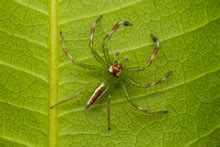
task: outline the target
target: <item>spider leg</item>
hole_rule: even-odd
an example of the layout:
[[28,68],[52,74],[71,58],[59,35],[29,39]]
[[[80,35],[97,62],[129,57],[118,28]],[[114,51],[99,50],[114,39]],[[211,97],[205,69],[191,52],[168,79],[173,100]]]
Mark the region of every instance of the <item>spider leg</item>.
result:
[[128,76],[126,77],[130,83],[138,87],[146,87],[146,88],[155,86],[161,84],[165,82],[169,79],[173,72],[172,70],[168,71],[164,76],[164,77],[161,78],[161,79],[147,83],[143,84],[145,85],[140,84],[136,81],[129,77]]
[[147,114],[152,114],[165,113],[169,111],[166,110],[152,111],[147,108],[141,106],[133,102],[132,103],[131,97],[130,97],[124,84],[123,85],[123,89],[127,99],[130,104],[136,109]]
[[119,21],[121,22],[117,22],[113,27],[109,33],[104,37],[103,42],[103,48],[104,56],[108,63],[109,61],[110,63],[110,57],[107,46],[107,41],[111,38],[113,34],[119,27],[123,25],[124,26],[132,26],[132,24],[130,22],[126,21]]
[[110,121],[111,117],[111,95],[109,93],[108,100],[108,130],[112,129],[111,128],[111,119]]
[[152,52],[146,63],[145,65],[144,63],[144,67],[143,65],[142,69],[146,68],[150,65],[152,61],[155,57],[155,55],[156,55],[158,51],[160,46],[158,38],[152,33],[151,32],[151,36],[153,41],[155,45],[155,47]]
[[127,76],[126,75],[126,79],[128,79],[129,83],[130,83],[135,86],[138,87],[144,87],[144,86],[133,79],[131,77]]
[[149,66],[155,57],[160,47],[159,41],[157,37],[152,33],[151,34],[151,35],[153,42],[155,45],[154,49],[153,50],[150,55],[150,56],[146,62],[142,67],[134,67],[128,68],[125,70],[131,70],[138,71],[143,70]]
[[144,87],[150,87],[158,85],[163,83],[168,80],[173,72],[172,70],[171,70],[167,72],[164,77],[158,80],[152,82],[146,83],[145,82]]
[[86,86],[84,87],[86,88],[82,88],[84,89],[80,91],[71,96],[66,99],[64,99],[56,103],[49,107],[52,108],[56,106],[66,102],[72,100],[77,97],[83,94],[85,90],[86,90],[93,85],[96,81],[96,80],[92,82]]
[[101,65],[105,65],[105,61],[103,59],[93,47],[94,43],[94,34],[96,29],[97,23],[101,20],[102,16],[100,15],[92,25],[91,27],[90,36],[90,40],[89,47],[90,45],[90,50],[94,57]]
[[75,60],[74,59],[73,57],[65,46],[64,37],[62,32],[60,32],[61,39],[62,45],[63,50],[67,56],[72,62],[73,63],[81,67],[92,69],[102,69],[100,67],[92,65],[79,63]]
[[91,27],[90,36],[90,44],[89,44],[91,48],[93,48],[94,42],[94,35],[96,28],[97,23],[102,19],[102,16],[101,15],[99,16],[98,17],[95,21],[95,23],[94,21]]

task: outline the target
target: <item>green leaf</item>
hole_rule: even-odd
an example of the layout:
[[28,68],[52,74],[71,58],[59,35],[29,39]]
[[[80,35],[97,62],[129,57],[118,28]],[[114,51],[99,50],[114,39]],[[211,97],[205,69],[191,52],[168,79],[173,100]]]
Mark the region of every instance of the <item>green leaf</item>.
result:
[[[98,145],[135,146],[205,146],[212,145],[217,147],[220,143],[219,137],[220,119],[220,47],[220,2],[216,0],[207,1],[203,0],[184,1],[140,0],[109,1],[97,0],[71,1],[63,0],[58,2],[54,0],[47,1],[43,0],[34,1],[22,0],[0,0],[0,113],[0,146],[94,146]],[[97,27],[95,35],[95,48],[101,54],[102,39],[117,21],[124,20],[130,21],[133,25],[132,27],[122,27],[114,34],[108,45],[111,55],[116,51],[122,52],[118,59],[122,60],[128,55],[129,61],[128,66],[144,65],[153,48],[153,44],[150,38],[150,32],[154,33],[159,39],[161,47],[150,67],[143,72],[131,74],[132,78],[143,83],[159,79],[169,70],[174,70],[174,73],[168,81],[160,86],[146,89],[140,89],[127,84],[128,92],[135,102],[154,110],[167,109],[168,114],[147,115],[135,110],[127,101],[121,87],[117,87],[112,91],[111,120],[111,130],[107,131],[107,96],[102,97],[91,109],[85,110],[84,106],[91,94],[103,79],[96,72],[80,68],[70,62],[63,52],[59,44],[60,38],[58,32],[63,31],[66,45],[77,61],[97,65],[89,49],[89,36],[90,26],[99,14],[104,16],[101,22]],[[93,80],[98,80],[80,96],[74,100],[61,105],[54,109],[49,109],[49,106],[79,91]]]

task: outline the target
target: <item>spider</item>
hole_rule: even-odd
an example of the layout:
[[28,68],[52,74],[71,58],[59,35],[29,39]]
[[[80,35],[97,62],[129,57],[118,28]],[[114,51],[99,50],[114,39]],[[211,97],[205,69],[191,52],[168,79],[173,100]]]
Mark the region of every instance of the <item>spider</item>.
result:
[[[105,75],[103,81],[95,90],[87,102],[85,108],[88,109],[99,99],[111,88],[116,84],[119,84],[122,88],[127,99],[130,104],[136,109],[147,114],[151,114],[164,113],[169,112],[166,110],[152,111],[133,102],[129,94],[125,85],[125,81],[137,87],[150,87],[155,86],[164,82],[167,81],[172,73],[172,70],[168,71],[162,79],[144,84],[140,84],[127,75],[126,73],[132,71],[139,72],[144,70],[149,67],[151,63],[158,51],[160,46],[158,38],[152,33],[151,34],[152,39],[155,46],[149,57],[144,65],[139,67],[132,67],[128,68],[121,62],[116,60],[113,58],[121,53],[116,52],[114,57],[110,56],[107,44],[116,30],[123,26],[127,27],[133,25],[128,21],[120,21],[115,24],[109,33],[104,37],[102,46],[103,48],[103,56],[100,56],[98,52],[94,48],[94,35],[98,22],[101,20],[102,16],[99,16],[93,24],[92,24],[90,32],[90,41],[89,46],[92,54],[95,59],[100,65],[91,65],[77,62],[65,46],[63,33],[61,31],[60,34],[61,38],[62,48],[64,52],[73,64],[77,65],[83,68],[89,69],[101,72]],[[83,90],[66,99],[60,101],[49,107],[52,108],[60,104],[70,100],[82,94],[84,90]],[[110,114],[111,96],[109,93],[108,100],[108,104],[107,108],[108,116],[107,115],[108,123],[108,130],[110,130]],[[128,62],[128,58],[125,58],[125,62]]]

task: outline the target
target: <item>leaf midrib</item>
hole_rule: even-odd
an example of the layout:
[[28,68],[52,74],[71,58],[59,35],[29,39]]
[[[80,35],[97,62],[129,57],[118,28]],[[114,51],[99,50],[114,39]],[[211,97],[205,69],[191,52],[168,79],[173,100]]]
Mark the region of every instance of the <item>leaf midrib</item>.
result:
[[49,100],[48,113],[49,118],[48,127],[49,130],[47,131],[49,132],[48,139],[48,146],[51,147],[56,147],[57,145],[57,118],[56,109],[50,109],[49,106],[50,106],[56,102],[58,94],[57,95],[58,87],[58,43],[57,38],[58,38],[57,34],[58,28],[58,4],[57,0],[49,0],[49,81],[48,96]]

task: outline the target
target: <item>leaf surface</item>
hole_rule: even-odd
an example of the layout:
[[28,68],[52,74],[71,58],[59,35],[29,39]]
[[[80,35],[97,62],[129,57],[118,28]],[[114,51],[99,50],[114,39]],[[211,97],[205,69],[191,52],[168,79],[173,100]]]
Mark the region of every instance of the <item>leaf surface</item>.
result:
[[[0,146],[83,146],[107,145],[128,146],[196,146],[219,145],[220,109],[220,57],[220,24],[220,2],[216,0],[207,1],[203,0],[188,1],[136,0],[113,1],[103,0],[93,1],[89,0],[79,1],[70,1],[64,0],[57,2],[52,0],[48,2],[43,0],[36,1],[18,0],[0,0],[0,119]],[[128,66],[144,65],[153,48],[152,42],[150,38],[150,32],[156,34],[160,41],[161,47],[151,66],[143,72],[131,74],[132,78],[142,83],[160,79],[168,70],[174,70],[174,73],[168,81],[160,86],[144,89],[140,89],[127,84],[128,92],[135,102],[154,110],[167,109],[169,113],[150,116],[143,114],[133,109],[127,101],[121,87],[116,87],[111,91],[112,99],[111,131],[107,131],[107,96],[102,97],[91,109],[85,110],[84,106],[90,96],[103,79],[94,71],[80,68],[70,62],[59,45],[59,31],[63,32],[66,45],[77,61],[97,65],[89,50],[89,35],[90,27],[98,15],[103,15],[103,19],[97,27],[95,35],[95,48],[101,55],[102,51],[101,46],[103,38],[116,22],[123,20],[131,21],[133,27],[120,28],[113,36],[108,45],[111,55],[116,51],[121,51],[120,60],[129,57]],[[64,99],[84,88],[94,80],[98,80],[80,96],[74,100],[50,110],[49,106],[59,100]]]

